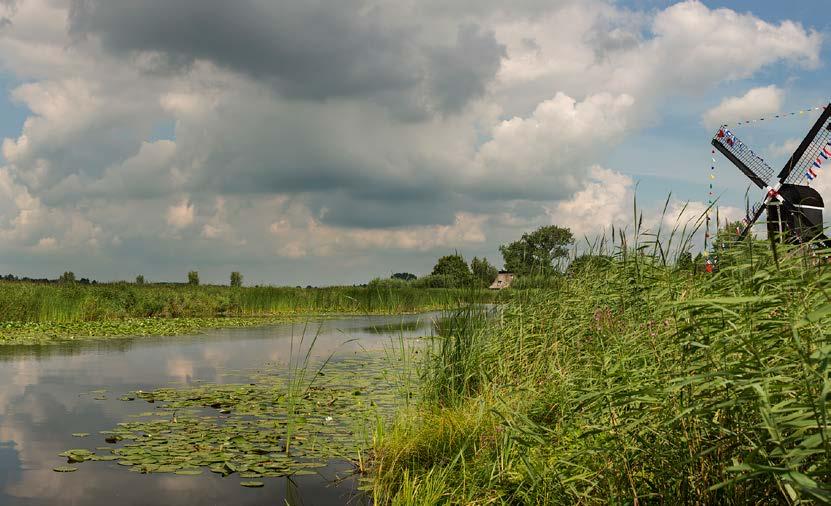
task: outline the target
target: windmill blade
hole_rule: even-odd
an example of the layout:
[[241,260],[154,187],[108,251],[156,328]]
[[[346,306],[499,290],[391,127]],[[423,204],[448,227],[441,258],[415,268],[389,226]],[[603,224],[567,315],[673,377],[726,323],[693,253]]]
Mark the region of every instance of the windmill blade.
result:
[[755,204],[743,221],[744,222],[744,226],[739,235],[739,240],[744,240],[748,235],[750,231],[766,208],[768,201],[767,197],[766,199],[759,203]]
[[730,131],[722,128],[716,134],[712,140],[712,145],[717,149],[754,183],[761,189],[765,189],[769,187],[774,178],[774,170],[760,157]]
[[804,171],[808,169],[826,146],[828,140],[831,135],[831,131],[825,128],[831,115],[831,104],[825,107],[823,112],[780,172],[777,177],[780,183],[792,182],[800,180],[804,177]]

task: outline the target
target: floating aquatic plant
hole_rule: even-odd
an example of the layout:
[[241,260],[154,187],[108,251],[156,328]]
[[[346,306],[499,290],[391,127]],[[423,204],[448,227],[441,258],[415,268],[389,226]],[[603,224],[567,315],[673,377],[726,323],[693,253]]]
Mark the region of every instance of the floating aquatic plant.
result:
[[[379,419],[389,419],[403,394],[397,382],[400,376],[382,353],[364,353],[326,364],[325,373],[305,358],[302,363],[303,376],[297,370],[274,367],[266,371],[248,375],[246,384],[202,384],[189,388],[163,388],[151,391],[136,391],[120,397],[126,401],[133,399],[152,404],[155,409],[134,416],[101,434],[109,445],[91,450],[75,449],[60,453],[70,464],[91,461],[111,461],[140,473],[174,473],[178,475],[195,475],[207,470],[225,476],[236,473],[243,479],[307,474],[335,459],[352,459],[362,450],[371,446],[370,435]],[[246,481],[243,486],[259,486],[256,481]]]

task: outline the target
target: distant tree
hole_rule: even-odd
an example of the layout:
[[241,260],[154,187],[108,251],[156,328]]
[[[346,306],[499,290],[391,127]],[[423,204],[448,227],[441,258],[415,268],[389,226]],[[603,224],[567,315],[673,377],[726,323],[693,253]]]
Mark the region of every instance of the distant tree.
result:
[[599,255],[583,254],[574,259],[569,265],[566,271],[566,275],[572,275],[589,270],[595,272],[606,268],[611,265],[613,260],[612,257],[604,255]]
[[[744,226],[741,221],[737,221],[733,222],[726,222],[723,227],[720,227],[717,231],[713,244],[716,248],[725,249],[730,247],[730,245],[739,239],[739,234]],[[751,239],[755,239],[755,238],[751,231],[749,235]]]
[[410,282],[402,279],[396,278],[383,279],[379,278],[373,278],[366,286],[375,291],[380,290],[387,290],[397,288],[404,288],[408,286]]
[[416,288],[454,288],[459,286],[455,277],[447,275],[426,275],[412,282],[412,286]]
[[240,272],[235,271],[231,273],[230,278],[230,286],[233,287],[241,287],[242,283],[243,277]]
[[76,278],[74,272],[70,271],[66,271],[60,276],[59,281],[60,283],[67,284],[72,284],[76,282]]
[[693,260],[693,272],[697,274],[697,273],[702,272],[705,268],[706,259],[703,253],[699,252]]
[[188,284],[194,286],[198,286],[200,283],[198,271],[190,271],[188,274]]
[[679,255],[676,264],[677,270],[685,271],[694,272],[694,265],[692,253],[687,250]]
[[400,280],[408,282],[416,280],[417,278],[418,277],[413,274],[409,273],[404,272],[406,273],[396,273],[391,276],[391,280],[392,279]]
[[435,265],[431,274],[433,276],[446,276],[451,279],[454,286],[462,286],[469,283],[471,279],[471,272],[464,258],[459,253],[454,254],[441,257]]
[[517,275],[542,274],[550,273],[554,268],[554,261],[559,260],[568,256],[567,246],[573,243],[573,235],[569,229],[552,225],[542,227],[531,233],[524,233],[520,240],[511,243],[500,247],[506,270]]
[[136,277],[135,284],[138,285],[144,285],[145,283],[145,279],[143,275],[139,275]]
[[498,273],[498,269],[489,263],[486,258],[479,259],[475,256],[471,262],[471,269],[473,277],[476,280],[482,285],[490,286],[494,281]]

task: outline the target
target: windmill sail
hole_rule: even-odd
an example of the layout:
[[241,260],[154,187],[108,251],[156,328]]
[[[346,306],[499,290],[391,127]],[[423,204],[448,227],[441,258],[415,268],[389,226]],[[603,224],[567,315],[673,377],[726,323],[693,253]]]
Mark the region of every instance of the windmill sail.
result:
[[717,133],[712,141],[713,146],[717,149],[732,162],[750,179],[760,188],[764,189],[770,186],[775,179],[775,171],[759,156],[729,130],[722,128]]
[[800,184],[808,177],[809,169],[813,168],[815,163],[822,165],[822,162],[831,157],[828,152],[829,148],[828,142],[831,138],[831,131],[828,124],[831,117],[831,107],[825,107],[823,112],[802,142],[783,168],[778,177],[781,182],[789,184]]
[[753,226],[759,218],[766,208],[766,200],[764,199],[761,201],[756,203],[748,210],[746,215],[742,220],[742,227],[739,233],[739,238],[744,239],[748,234]]

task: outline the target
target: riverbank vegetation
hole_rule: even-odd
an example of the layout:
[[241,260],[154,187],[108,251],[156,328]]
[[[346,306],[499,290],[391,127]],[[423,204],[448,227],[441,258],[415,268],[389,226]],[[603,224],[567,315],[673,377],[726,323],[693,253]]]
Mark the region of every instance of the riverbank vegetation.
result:
[[[717,273],[707,274],[669,260],[666,246],[656,241],[648,245],[622,242],[616,252],[597,251],[602,261],[589,261],[556,278],[554,288],[518,291],[495,318],[469,310],[448,321],[422,369],[421,400],[375,436],[374,497],[382,504],[642,504],[769,504],[831,501],[831,269],[815,252],[779,246],[774,254],[768,243],[752,242],[734,245],[719,253]],[[685,247],[673,256],[683,258]]]
[[497,294],[461,289],[420,289],[409,286],[332,287],[328,288],[236,287],[201,285],[137,284],[120,283],[104,284],[6,282],[0,280],[0,343],[46,342],[50,340],[93,336],[100,337],[130,335],[164,335],[189,333],[201,328],[239,326],[272,322],[292,317],[338,314],[400,314],[444,309],[468,302],[491,302]]

